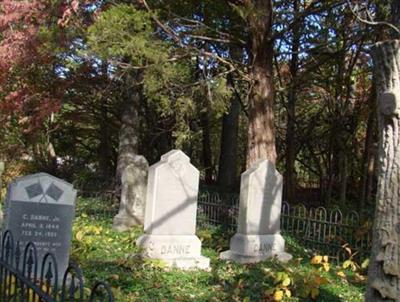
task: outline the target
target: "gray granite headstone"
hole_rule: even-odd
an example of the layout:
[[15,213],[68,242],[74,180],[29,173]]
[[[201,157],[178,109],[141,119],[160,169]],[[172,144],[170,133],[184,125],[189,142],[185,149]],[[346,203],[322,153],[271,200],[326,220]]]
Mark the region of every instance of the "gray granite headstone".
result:
[[288,261],[293,257],[289,254],[284,252],[285,243],[283,238],[280,233],[280,222],[282,195],[282,176],[275,168],[274,164],[267,160],[259,160],[241,175],[240,202],[237,233],[230,239],[230,250],[224,252],[220,254],[220,258],[225,259],[230,259],[240,263],[250,263],[262,261],[274,256],[276,256],[282,261]]
[[19,242],[22,250],[28,242],[33,242],[37,249],[39,262],[47,252],[53,253],[57,261],[59,276],[60,280],[68,266],[70,245],[72,233],[72,226],[75,210],[76,191],[71,184],[45,173],[40,173],[18,178],[9,185],[5,207],[4,229],[12,232],[15,241]]
[[197,268],[208,269],[210,260],[201,255],[201,243],[199,239],[195,234],[196,228],[196,222],[197,202],[199,183],[199,172],[190,162],[190,158],[179,150],[172,150],[162,156],[160,161],[149,168],[144,225],[145,234],[138,238],[137,244],[142,247],[144,256],[150,258],[163,260],[167,265],[185,269]]
[[[0,200],[1,202],[3,197],[2,194],[2,185],[3,187],[2,179],[2,175],[4,171],[5,167],[5,165],[3,161],[0,161]],[[0,225],[3,225],[3,213],[1,209],[0,210]]]

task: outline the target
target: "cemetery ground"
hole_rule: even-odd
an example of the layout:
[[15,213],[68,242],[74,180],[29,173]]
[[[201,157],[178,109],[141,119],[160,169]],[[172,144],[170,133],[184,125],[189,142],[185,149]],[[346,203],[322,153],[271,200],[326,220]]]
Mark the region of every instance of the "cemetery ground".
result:
[[112,213],[110,213],[109,205],[97,199],[79,198],[77,202],[77,212],[73,228],[73,235],[71,259],[79,264],[84,272],[87,284],[99,279],[107,281],[113,289],[116,301],[126,302],[141,301],[283,301],[362,301],[365,290],[365,269],[350,260],[338,265],[322,255],[312,256],[293,238],[285,236],[287,250],[295,257],[287,265],[274,261],[267,261],[257,264],[241,265],[217,259],[219,253],[229,248],[229,239],[231,235],[218,228],[206,229],[199,229],[197,233],[202,242],[203,247],[202,254],[211,259],[211,271],[184,271],[176,269],[166,269],[161,261],[151,260],[144,260],[137,256],[140,252],[135,243],[136,239],[143,233],[139,226],[131,232],[119,233],[112,230]]

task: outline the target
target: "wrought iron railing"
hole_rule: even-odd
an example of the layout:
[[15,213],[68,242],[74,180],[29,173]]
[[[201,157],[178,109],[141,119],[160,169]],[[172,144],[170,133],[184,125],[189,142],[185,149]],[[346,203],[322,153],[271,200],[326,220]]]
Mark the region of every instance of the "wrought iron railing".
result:
[[[287,202],[283,202],[281,214],[281,228],[283,232],[290,235],[308,249],[314,252],[323,253],[339,260],[355,257],[361,259],[368,258],[371,246],[372,232],[368,220],[364,223],[357,212],[353,211],[343,214],[342,211],[336,208],[332,209],[327,209],[323,207],[313,208],[307,208],[303,205],[290,206]],[[236,231],[239,206],[239,196],[230,194],[220,194],[216,192],[201,192],[199,196],[198,209],[198,223],[201,227],[220,226],[231,232]]]
[[[352,256],[360,259],[364,259],[368,257],[370,252],[372,235],[371,225],[367,225],[371,220],[364,220],[356,211],[351,211],[344,214],[339,208],[327,209],[323,207],[313,208],[300,204],[293,206],[283,201],[281,215],[281,228],[283,232],[289,235],[300,243],[309,250],[315,253],[323,253],[339,260],[347,259]],[[199,228],[207,228],[213,226],[221,227],[230,233],[234,233],[237,228],[237,221],[239,209],[239,194],[222,194],[215,191],[211,191],[202,189],[199,194],[197,218]],[[116,214],[118,201],[114,195],[107,194],[105,195],[97,192],[86,196],[90,196],[94,199],[102,199],[100,208],[93,207],[90,214],[99,215],[104,215],[112,217]],[[348,253],[351,249],[351,255]]]
[[0,301],[5,302],[81,302],[85,301],[94,302],[114,302],[113,294],[107,284],[99,282],[94,285],[88,297],[84,296],[84,285],[82,272],[77,265],[71,264],[63,275],[62,280],[59,274],[56,258],[53,254],[47,253],[41,260],[38,256],[36,246],[32,243],[28,243],[22,251],[19,243],[14,241],[13,234],[9,231],[5,231],[2,237],[1,243],[0,266]]

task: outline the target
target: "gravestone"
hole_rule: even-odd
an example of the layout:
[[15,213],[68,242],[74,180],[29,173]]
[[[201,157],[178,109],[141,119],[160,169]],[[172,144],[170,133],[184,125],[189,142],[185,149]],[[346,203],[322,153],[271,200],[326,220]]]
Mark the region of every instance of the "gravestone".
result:
[[[5,167],[5,165],[3,161],[0,161],[0,201],[1,201],[3,197],[2,192],[2,175],[4,171]],[[3,223],[3,213],[1,209],[0,210],[0,225],[4,224]]]
[[135,155],[130,161],[130,162],[124,169],[121,174],[121,181],[122,187],[119,211],[113,220],[113,228],[118,231],[126,231],[137,225],[143,225],[144,221],[144,214],[146,197],[147,175],[149,166],[147,161],[144,156]]
[[5,168],[5,165],[3,161],[0,161],[0,177],[3,173]]
[[230,250],[220,253],[220,259],[230,259],[240,263],[253,263],[265,260],[276,255],[280,261],[288,261],[293,257],[289,254],[284,252],[284,247],[285,243],[283,238],[280,234],[280,221],[282,194],[282,177],[271,162],[266,160],[259,160],[255,164],[242,174],[241,178],[240,199],[240,203],[237,233],[230,239]]
[[210,260],[208,258],[201,256],[201,243],[199,239],[195,234],[196,228],[197,199],[198,195],[199,179],[199,171],[190,163],[190,159],[181,150],[172,150],[162,156],[160,161],[149,168],[144,227],[145,234],[140,237],[137,241],[137,245],[143,248],[143,256],[150,258],[163,260],[167,265],[184,269],[199,268],[204,269],[208,269]]
[[18,178],[9,185],[5,207],[4,229],[12,232],[15,241],[20,243],[22,250],[28,242],[34,242],[38,253],[38,259],[42,259],[47,252],[52,252],[56,258],[60,280],[68,266],[69,258],[69,253],[72,231],[72,224],[75,210],[76,190],[73,189],[72,185],[62,180],[45,173],[40,173]]

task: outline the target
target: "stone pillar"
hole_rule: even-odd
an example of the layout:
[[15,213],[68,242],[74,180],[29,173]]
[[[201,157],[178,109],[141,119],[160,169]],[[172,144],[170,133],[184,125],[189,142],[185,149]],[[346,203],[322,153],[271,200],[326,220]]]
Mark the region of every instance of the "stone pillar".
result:
[[284,240],[280,233],[280,221],[282,194],[282,176],[275,168],[274,164],[267,160],[260,160],[255,163],[246,171],[241,175],[240,204],[237,233],[231,238],[230,245],[230,250],[221,253],[219,258],[233,260],[240,263],[253,263],[265,260],[276,255],[280,261],[288,261],[293,257],[289,254],[284,252]]
[[129,230],[136,225],[143,225],[146,194],[148,163],[144,156],[134,155],[121,172],[121,181],[122,187],[119,211],[113,220],[113,228],[118,231],[125,231]]
[[137,245],[144,249],[143,254],[144,257],[163,260],[168,266],[172,266],[184,269],[196,268],[207,269],[209,266],[209,259],[205,257],[201,256],[201,243],[199,239],[195,234],[196,228],[197,199],[198,195],[199,179],[199,172],[194,166],[190,164],[190,159],[181,150],[172,150],[162,156],[160,161],[149,168],[146,206],[145,214],[144,227],[145,234],[138,238]]

